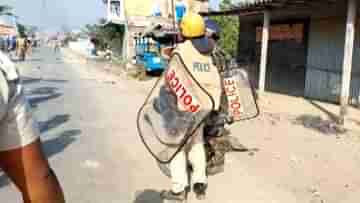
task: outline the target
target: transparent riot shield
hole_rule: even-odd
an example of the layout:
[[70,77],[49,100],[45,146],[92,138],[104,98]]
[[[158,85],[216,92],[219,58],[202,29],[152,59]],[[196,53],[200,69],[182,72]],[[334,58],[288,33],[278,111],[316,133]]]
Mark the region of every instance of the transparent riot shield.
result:
[[227,108],[228,118],[229,116],[232,120],[234,122],[251,119],[257,117],[259,114],[259,109],[256,101],[254,89],[251,84],[246,70],[242,68],[239,68],[235,62],[233,62],[229,65],[230,67],[225,69],[223,73],[223,85],[228,104]]
[[170,162],[181,149],[190,141],[193,134],[202,124],[204,120],[214,108],[214,101],[210,95],[199,84],[190,73],[184,64],[180,56],[175,54],[171,59],[168,67],[156,83],[143,104],[138,113],[137,124],[139,134],[144,144],[148,150],[158,162],[165,164]]

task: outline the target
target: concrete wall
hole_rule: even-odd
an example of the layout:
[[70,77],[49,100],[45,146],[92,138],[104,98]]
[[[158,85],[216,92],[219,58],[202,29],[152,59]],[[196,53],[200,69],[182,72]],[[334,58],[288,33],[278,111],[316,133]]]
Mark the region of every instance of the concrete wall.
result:
[[[307,68],[306,79],[305,96],[312,98],[333,102],[339,102],[341,82],[341,74],[343,59],[345,36],[345,23],[346,17],[322,19],[312,19],[310,24],[309,45],[307,61]],[[360,88],[360,40],[359,36],[360,32],[359,26],[357,26],[356,33],[356,38],[352,74],[351,91],[350,95],[352,99],[352,103],[357,104],[358,100]]]
[[[164,16],[168,16],[169,13],[172,13],[171,0],[125,0],[125,11],[127,16],[147,16],[151,15],[152,10],[155,5],[159,5],[160,8]],[[178,1],[182,2],[189,8],[190,4],[193,10],[197,12],[201,11],[203,12],[208,11],[209,7],[209,2],[205,0],[206,1],[190,0],[174,0],[174,3]]]
[[129,16],[147,16],[151,14],[151,10],[155,1],[156,0],[125,0],[124,2],[126,15]]

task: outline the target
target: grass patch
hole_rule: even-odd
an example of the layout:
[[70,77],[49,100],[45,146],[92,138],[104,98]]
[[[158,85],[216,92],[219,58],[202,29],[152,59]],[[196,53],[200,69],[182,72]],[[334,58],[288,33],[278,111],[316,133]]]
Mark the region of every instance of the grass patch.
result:
[[113,55],[111,62],[115,65],[124,66],[126,63],[127,62],[120,57],[114,57]]

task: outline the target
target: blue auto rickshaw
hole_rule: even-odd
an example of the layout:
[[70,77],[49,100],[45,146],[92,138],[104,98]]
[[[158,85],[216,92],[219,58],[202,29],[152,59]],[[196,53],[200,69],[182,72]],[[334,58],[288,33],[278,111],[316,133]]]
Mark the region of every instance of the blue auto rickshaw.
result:
[[135,60],[137,65],[140,65],[144,67],[147,72],[163,71],[166,66],[166,62],[165,60],[161,55],[161,47],[160,43],[156,42],[154,42],[148,37],[136,36],[135,39],[135,54],[136,52]]

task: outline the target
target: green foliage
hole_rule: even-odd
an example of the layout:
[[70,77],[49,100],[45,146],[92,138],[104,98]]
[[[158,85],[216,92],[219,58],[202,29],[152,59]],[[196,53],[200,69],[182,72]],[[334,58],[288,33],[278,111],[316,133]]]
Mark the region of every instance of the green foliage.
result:
[[31,36],[35,36],[36,32],[38,31],[38,27],[34,26],[27,26],[20,23],[17,23],[17,27],[20,37]]
[[87,35],[94,39],[95,39],[95,44],[97,49],[100,50],[104,50],[107,44],[109,46],[111,50],[117,54],[121,54],[122,51],[123,39],[125,31],[125,27],[121,25],[113,24],[108,24],[103,26],[99,25],[91,25],[87,24],[82,30],[83,34]]
[[26,36],[26,29],[25,25],[18,23],[17,22],[17,26],[18,32],[20,37],[22,38]]
[[14,15],[11,13],[12,7],[5,5],[0,5],[0,15]]
[[[237,16],[212,16],[211,19],[218,23],[222,30],[220,42],[220,46],[223,48],[226,53],[232,56],[236,56],[237,49],[238,45],[239,31],[239,21]],[[221,3],[220,7],[223,11],[224,10],[230,7],[231,3],[230,4],[230,0],[225,0]]]

